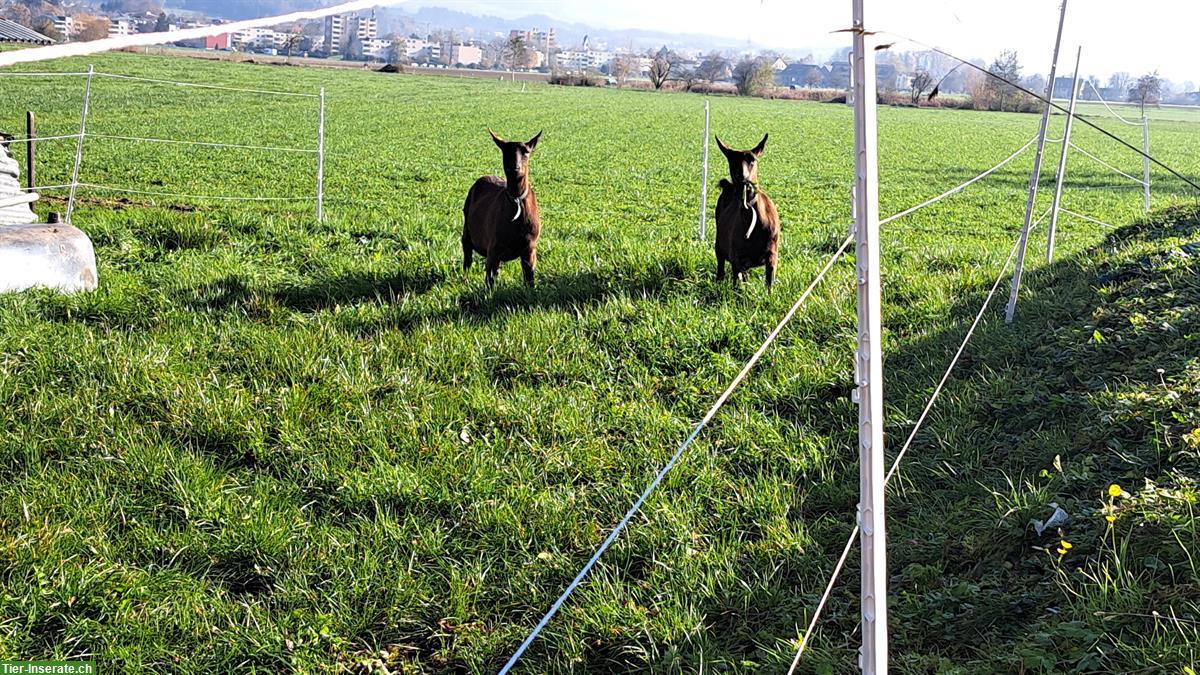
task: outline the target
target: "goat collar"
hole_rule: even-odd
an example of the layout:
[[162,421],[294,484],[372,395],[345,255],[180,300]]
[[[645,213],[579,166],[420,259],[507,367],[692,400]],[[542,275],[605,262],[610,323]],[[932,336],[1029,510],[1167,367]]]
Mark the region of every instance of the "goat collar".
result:
[[530,192],[530,187],[527,185],[525,189],[520,196],[514,198],[510,196],[516,206],[516,213],[512,219],[513,222],[517,221],[521,216],[523,211],[522,206],[523,202],[528,196]]
[[748,240],[756,227],[758,220],[757,198],[759,193],[757,182],[751,181],[740,181],[733,184],[741,190],[741,197],[742,207],[750,211],[752,218],[751,223],[745,235]]

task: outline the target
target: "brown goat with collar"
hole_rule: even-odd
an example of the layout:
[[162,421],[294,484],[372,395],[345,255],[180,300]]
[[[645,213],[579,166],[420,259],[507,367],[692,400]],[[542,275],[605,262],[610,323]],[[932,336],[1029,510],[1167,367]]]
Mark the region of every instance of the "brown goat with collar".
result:
[[464,221],[462,240],[464,271],[469,270],[475,252],[485,256],[485,279],[488,289],[493,288],[501,262],[520,259],[526,285],[533,286],[536,263],[536,246],[540,231],[540,216],[536,197],[530,185],[528,173],[529,158],[536,148],[542,132],[526,143],[505,141],[489,130],[494,142],[502,151],[505,179],[494,176],[481,176],[469,190],[463,207]]
[[749,151],[732,150],[717,137],[716,142],[729,163],[731,180],[722,179],[719,184],[721,189],[716,208],[716,234],[717,280],[724,280],[726,261],[730,263],[735,281],[744,281],[750,268],[765,265],[765,283],[769,291],[773,283],[778,257],[778,250],[781,225],[774,203],[758,186],[757,163],[764,151],[768,139],[765,134],[760,143]]

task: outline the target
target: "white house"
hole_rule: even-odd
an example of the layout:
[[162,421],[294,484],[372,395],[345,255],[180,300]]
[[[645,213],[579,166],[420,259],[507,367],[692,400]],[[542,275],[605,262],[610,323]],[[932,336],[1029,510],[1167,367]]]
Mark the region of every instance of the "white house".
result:
[[363,56],[369,59],[386,60],[394,44],[393,40],[380,39],[374,38],[362,41],[362,50]]
[[108,33],[109,37],[127,36],[137,33],[137,22],[132,18],[125,16],[110,18]]

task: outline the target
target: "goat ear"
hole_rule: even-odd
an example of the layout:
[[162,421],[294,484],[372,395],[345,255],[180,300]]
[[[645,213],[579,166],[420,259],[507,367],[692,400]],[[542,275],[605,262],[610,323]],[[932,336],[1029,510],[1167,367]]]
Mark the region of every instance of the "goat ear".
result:
[[719,137],[714,135],[717,144],[721,152],[727,156],[734,151],[724,144]]
[[539,130],[539,133],[529,141],[525,144],[530,153],[534,151],[543,132]]
[[488,131],[491,137],[494,142],[499,148],[504,149],[506,142],[498,136],[489,128]]
[[750,151],[757,157],[761,156],[765,150],[769,134],[764,134],[763,138],[757,146]]

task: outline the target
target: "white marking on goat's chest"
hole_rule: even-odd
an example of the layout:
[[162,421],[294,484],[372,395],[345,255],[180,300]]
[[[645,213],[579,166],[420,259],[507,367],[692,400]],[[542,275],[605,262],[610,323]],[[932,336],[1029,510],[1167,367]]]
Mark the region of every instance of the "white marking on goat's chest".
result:
[[514,203],[516,206],[516,213],[512,219],[512,223],[516,221],[521,217],[523,211],[522,206],[524,201],[528,196],[531,189],[527,186],[523,193],[518,197],[513,199]]

